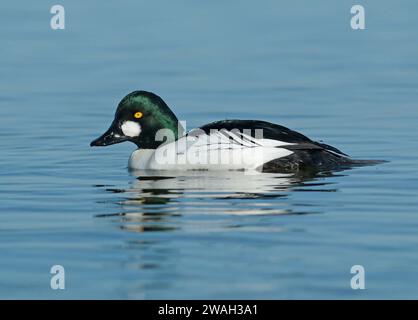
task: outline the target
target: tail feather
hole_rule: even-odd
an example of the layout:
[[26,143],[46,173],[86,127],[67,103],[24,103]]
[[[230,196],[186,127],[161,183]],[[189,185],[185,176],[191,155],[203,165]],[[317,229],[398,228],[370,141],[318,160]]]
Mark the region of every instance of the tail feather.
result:
[[352,165],[357,166],[364,166],[375,165],[383,163],[387,163],[389,161],[385,160],[362,160],[351,159],[350,158]]

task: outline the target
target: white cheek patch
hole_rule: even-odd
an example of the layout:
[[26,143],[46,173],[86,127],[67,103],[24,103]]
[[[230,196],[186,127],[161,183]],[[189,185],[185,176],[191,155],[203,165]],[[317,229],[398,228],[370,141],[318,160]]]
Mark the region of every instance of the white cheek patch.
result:
[[122,124],[121,128],[124,135],[130,137],[138,137],[141,132],[141,127],[138,123],[131,121],[127,121]]

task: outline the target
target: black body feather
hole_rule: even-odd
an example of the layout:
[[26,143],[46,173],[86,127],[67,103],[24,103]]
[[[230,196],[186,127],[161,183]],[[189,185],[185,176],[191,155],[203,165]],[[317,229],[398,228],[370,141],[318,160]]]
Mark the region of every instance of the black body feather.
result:
[[238,130],[249,134],[253,137],[260,138],[256,136],[256,130],[262,130],[262,138],[277,140],[293,144],[280,147],[293,151],[291,155],[281,158],[275,159],[264,164],[261,170],[265,172],[282,172],[309,171],[326,171],[330,170],[343,169],[354,166],[370,165],[379,163],[382,161],[366,160],[353,160],[346,154],[334,147],[326,144],[314,141],[302,134],[282,126],[265,121],[253,120],[223,120],[210,123],[199,128],[209,135],[212,130]]

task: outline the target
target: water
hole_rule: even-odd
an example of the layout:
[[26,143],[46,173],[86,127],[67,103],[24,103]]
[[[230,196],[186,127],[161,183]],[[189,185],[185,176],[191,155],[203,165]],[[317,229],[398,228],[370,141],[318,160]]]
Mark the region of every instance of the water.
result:
[[[49,1],[3,3],[0,26],[0,149],[0,298],[133,298],[144,299],[167,298],[417,298],[418,192],[417,158],[418,38],[417,2],[411,1],[361,1],[366,9],[366,31],[352,31],[349,26],[351,1],[323,1],[319,4],[298,0],[280,4],[276,1],[213,1],[206,3],[190,1],[168,1],[109,3],[98,1],[61,1],[66,10],[66,31],[52,31],[49,27]],[[137,89],[151,90],[162,96],[189,129],[218,119],[233,118],[262,119],[279,123],[337,147],[358,159],[384,159],[390,162],[311,178],[270,174],[247,176],[240,174],[128,172],[126,164],[134,145],[127,144],[91,149],[88,143],[109,127],[117,102],[126,94]],[[66,267],[66,290],[50,290],[50,267],[57,264]],[[366,290],[350,289],[350,267],[359,264],[366,269]]]

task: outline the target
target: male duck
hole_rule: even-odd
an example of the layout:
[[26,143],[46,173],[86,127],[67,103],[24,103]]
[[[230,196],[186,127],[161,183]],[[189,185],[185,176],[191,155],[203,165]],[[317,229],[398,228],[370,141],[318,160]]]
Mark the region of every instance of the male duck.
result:
[[210,123],[186,133],[176,116],[160,97],[150,92],[142,91],[134,91],[123,98],[117,108],[114,119],[110,127],[103,135],[91,142],[90,146],[105,146],[131,140],[139,148],[131,154],[128,166],[133,169],[178,170],[252,170],[274,172],[293,172],[301,170],[317,171],[334,170],[356,165],[361,165],[377,163],[376,161],[350,159],[346,154],[327,144],[316,142],[301,134],[282,126],[264,121],[252,120],[223,120]]

